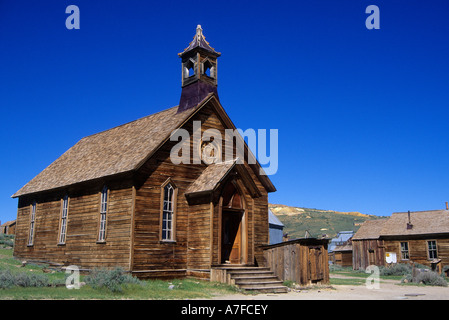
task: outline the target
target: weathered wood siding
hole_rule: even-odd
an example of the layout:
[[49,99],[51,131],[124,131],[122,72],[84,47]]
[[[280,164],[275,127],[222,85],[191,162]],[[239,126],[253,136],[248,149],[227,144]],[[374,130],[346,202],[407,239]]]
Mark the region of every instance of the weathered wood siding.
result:
[[353,263],[352,258],[352,252],[350,251],[342,251],[338,252],[334,252],[334,263],[337,265],[345,267],[352,267]]
[[[106,239],[105,243],[97,243],[99,230],[100,198],[101,185],[84,188],[82,192],[74,190],[67,192],[69,199],[66,240],[64,245],[59,244],[60,222],[62,199],[66,193],[62,192],[44,195],[33,198],[20,197],[18,211],[16,241],[14,248],[14,256],[18,258],[33,261],[38,261],[56,263],[67,265],[76,265],[82,268],[107,267],[120,266],[129,269],[132,210],[132,189],[129,185],[111,183],[108,200]],[[33,201],[37,202],[36,208],[34,242],[32,246],[28,246],[28,238],[30,223],[31,205]]]
[[327,284],[329,281],[329,268],[328,263],[327,240],[307,239],[298,239],[264,247],[263,251],[265,260],[265,266],[270,268],[281,280],[289,280],[304,286],[314,283]]
[[366,269],[369,265],[373,265],[382,266],[385,264],[385,252],[382,240],[373,239],[369,240],[352,240],[352,246],[353,250],[352,254],[353,260],[353,270],[362,270]]
[[[441,259],[442,266],[449,265],[449,239],[445,238],[435,237],[430,236],[429,238],[414,239],[392,240],[385,240],[385,252],[392,252],[396,253],[398,263],[402,263],[413,262],[425,265],[430,266],[430,259],[428,258],[427,241],[432,240],[436,241],[437,245],[437,251],[438,259]],[[402,260],[400,248],[400,242],[408,242],[409,254],[409,260]]]
[[[147,276],[155,276],[168,277],[172,274],[193,274],[197,275],[209,271],[211,266],[219,263],[219,235],[221,230],[219,197],[208,196],[194,200],[189,203],[185,195],[185,190],[200,176],[206,165],[193,163],[193,153],[198,151],[197,146],[193,144],[193,121],[201,121],[202,132],[209,129],[217,129],[225,137],[225,127],[211,107],[205,107],[181,128],[188,130],[192,138],[190,143],[191,157],[191,164],[183,164],[173,165],[170,158],[170,151],[178,142],[167,141],[140,169],[136,178],[136,194],[132,260],[133,270],[142,277]],[[245,165],[263,196],[254,200],[244,187],[243,195],[247,208],[245,213],[248,245],[247,255],[249,264],[254,264],[254,260],[263,261],[263,254],[259,246],[268,244],[268,194],[250,167]],[[159,232],[160,228],[161,186],[169,177],[178,188],[176,215],[176,237],[175,242],[165,242],[160,240]],[[223,160],[225,150],[223,146]]]
[[[413,262],[425,265],[430,266],[430,261],[428,257],[427,244],[427,240],[435,240],[437,244],[437,248],[438,258],[442,260],[441,262],[442,266],[449,265],[449,239],[435,235],[436,236],[424,237],[412,237],[400,239],[368,240],[353,240],[353,269],[365,269],[370,265],[385,266],[386,264],[385,256],[387,252],[395,253],[397,258],[397,263],[406,263]],[[403,260],[401,256],[400,245],[401,242],[408,242],[409,252],[409,259]]]

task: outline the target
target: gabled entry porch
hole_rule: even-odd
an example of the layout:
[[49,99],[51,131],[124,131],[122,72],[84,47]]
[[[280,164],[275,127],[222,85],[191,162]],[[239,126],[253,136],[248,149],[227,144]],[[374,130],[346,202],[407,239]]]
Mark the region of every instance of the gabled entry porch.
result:
[[187,189],[186,196],[191,206],[191,220],[196,214],[195,207],[203,203],[209,203],[210,210],[208,220],[209,231],[208,238],[203,240],[203,247],[208,243],[209,255],[209,267],[224,265],[255,265],[254,248],[254,200],[261,196],[258,189],[244,165],[238,164],[234,161],[210,164],[198,179]]

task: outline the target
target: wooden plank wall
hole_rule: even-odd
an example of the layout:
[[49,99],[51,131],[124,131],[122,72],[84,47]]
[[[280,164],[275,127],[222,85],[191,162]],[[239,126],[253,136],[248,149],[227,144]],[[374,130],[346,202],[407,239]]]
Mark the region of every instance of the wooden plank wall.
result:
[[328,262],[327,243],[314,243],[313,245],[309,243],[301,243],[296,240],[265,247],[263,251],[266,263],[266,267],[268,267],[282,280],[291,280],[303,286],[309,285],[313,283],[327,284],[329,281],[329,271]]
[[370,265],[374,265],[381,266],[385,265],[385,252],[384,245],[382,240],[371,239],[367,240],[353,240],[352,242],[353,252],[352,256],[353,260],[353,270],[364,270]]
[[[35,198],[19,198],[16,239],[14,250],[14,256],[21,259],[32,261],[48,262],[67,265],[77,265],[83,268],[107,267],[120,266],[129,270],[131,221],[132,213],[132,186],[120,184],[111,184],[108,203],[106,239],[106,243],[97,243],[98,235],[98,226],[100,210],[100,192],[103,186],[99,184],[95,187],[87,187],[80,191],[73,190],[68,192],[69,200],[66,241],[65,245],[58,244],[59,238],[60,219],[62,198],[66,192],[40,196]],[[34,200],[37,201],[34,242],[34,246],[28,246],[28,239],[31,204]]]
[[[353,269],[365,269],[371,264],[379,266],[386,266],[385,255],[388,252],[392,252],[396,253],[397,263],[406,263],[413,262],[425,265],[430,266],[430,260],[428,259],[427,248],[427,240],[435,240],[437,243],[438,258],[442,260],[442,265],[449,265],[449,239],[437,237],[435,238],[413,239],[387,240],[353,240]],[[401,260],[400,242],[408,242],[410,259],[406,260]]]
[[261,197],[254,199],[253,216],[253,238],[254,243],[253,247],[255,264],[259,266],[263,266],[265,264],[264,255],[262,247],[269,243],[269,233],[268,210],[268,196],[266,190]]
[[[185,270],[187,266],[188,212],[188,205],[183,192],[190,183],[190,179],[186,173],[194,174],[193,170],[189,171],[182,165],[174,166],[168,163],[169,151],[165,148],[157,153],[153,159],[145,164],[140,174],[149,176],[142,185],[136,186],[136,191],[132,261],[132,271],[141,271],[148,270],[153,271],[148,276],[155,276],[157,270],[171,270],[172,273],[179,274],[181,268]],[[170,178],[178,190],[175,215],[176,225],[174,242],[163,242],[160,238],[161,190],[161,185]],[[169,276],[169,273],[159,272],[162,277]]]
[[[449,239],[443,238],[424,238],[426,239],[394,240],[385,240],[385,252],[395,252],[397,257],[398,263],[404,263],[413,262],[425,265],[430,266],[430,260],[428,259],[427,246],[427,241],[432,240],[436,241],[437,245],[437,250],[438,258],[442,260],[441,262],[443,266],[445,265],[449,265]],[[401,260],[400,246],[400,242],[404,242],[408,242],[410,260]]]
[[353,264],[352,257],[352,252],[350,251],[344,251],[340,252],[334,252],[334,262],[337,266],[338,265],[345,267],[352,267],[352,262]]
[[[185,275],[189,269],[210,269],[210,198],[204,199],[198,203],[189,204],[186,198],[185,191],[191,183],[195,181],[207,166],[203,164],[183,164],[173,165],[170,158],[170,151],[178,142],[167,141],[163,147],[144,164],[139,172],[137,180],[144,179],[136,185],[135,225],[133,257],[133,270],[140,271],[150,270],[149,276],[154,276],[154,270],[160,270],[159,275],[168,277],[172,274],[179,274],[183,269]],[[159,236],[160,225],[161,185],[170,178],[178,190],[176,207],[176,241],[171,243],[160,241]],[[193,119],[202,121],[202,129],[205,130],[213,126],[214,116],[207,107]],[[191,120],[183,127],[193,136],[193,125]],[[197,152],[191,139],[190,147],[192,160],[193,152]]]

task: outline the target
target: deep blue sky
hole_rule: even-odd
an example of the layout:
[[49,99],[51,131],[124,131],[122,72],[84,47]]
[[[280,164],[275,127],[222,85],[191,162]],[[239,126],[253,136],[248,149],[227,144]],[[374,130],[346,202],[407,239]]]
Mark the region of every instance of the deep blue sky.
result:
[[[348,0],[290,1],[226,1],[58,0],[48,1],[0,0],[0,149],[0,221],[16,219],[17,200],[9,197],[83,137],[142,117],[178,104],[181,90],[181,64],[177,53],[182,51],[193,38],[197,24],[202,24],[206,38],[214,48],[222,53],[218,66],[219,93],[222,104],[238,128],[279,129],[279,170],[271,179],[279,191],[270,195],[271,203],[383,215],[396,211],[440,209],[449,198],[449,25],[447,21],[449,2],[445,0],[413,1]],[[78,5],[81,13],[81,30],[67,30],[65,8],[72,4]],[[373,4],[380,8],[380,30],[369,30],[365,27],[366,7]]]

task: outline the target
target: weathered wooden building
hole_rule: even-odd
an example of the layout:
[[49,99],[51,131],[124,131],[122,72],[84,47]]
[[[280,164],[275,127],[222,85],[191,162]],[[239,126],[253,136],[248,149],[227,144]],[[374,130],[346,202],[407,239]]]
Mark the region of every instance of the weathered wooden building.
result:
[[340,245],[338,245],[333,249],[331,261],[336,265],[338,265],[344,267],[352,267],[353,262],[352,255],[352,242],[353,241],[349,240],[345,243]]
[[384,220],[370,221],[365,222],[353,238],[353,269],[364,269],[370,264],[383,266],[389,263],[418,263],[441,270],[443,266],[449,265],[449,210],[433,210],[431,211],[403,212],[393,213],[389,218]]
[[328,243],[328,239],[302,238],[266,246],[264,248],[264,253],[266,264],[278,278],[284,281],[288,280],[296,283],[302,286],[306,286],[314,284],[327,284],[329,281],[329,272],[328,253],[327,249]]
[[16,220],[14,220],[6,222],[0,226],[0,233],[11,235],[13,235],[15,234]]
[[[276,189],[257,161],[247,161],[253,157],[244,141],[244,158],[218,162],[220,155],[225,159],[225,148],[203,135],[210,128],[227,138],[224,130],[236,128],[220,103],[217,91],[217,58],[221,55],[208,44],[199,25],[196,34],[188,47],[179,55],[182,61],[182,90],[179,105],[123,125],[83,138],[13,195],[18,201],[16,237],[14,256],[22,259],[90,268],[119,266],[141,277],[173,277],[194,276],[208,278],[212,267],[223,264],[262,265],[264,260],[261,246],[268,244],[268,194]],[[180,137],[171,137],[175,131],[188,133],[190,139],[183,142],[187,149],[180,149],[186,162],[174,163],[172,157],[174,148],[179,148]],[[235,155],[237,143],[244,140],[237,133],[233,138]],[[206,155],[214,161],[201,161],[201,155]]]
[[356,233],[352,238],[352,247],[353,269],[357,270],[364,269],[370,265],[384,265],[385,256],[384,251],[383,242],[380,238],[381,231],[386,220],[384,218],[379,220],[369,220],[364,222]]
[[342,266],[352,266],[352,244],[351,239],[354,234],[354,231],[340,231],[335,238],[331,239],[328,246],[328,251],[329,259],[330,263]]

